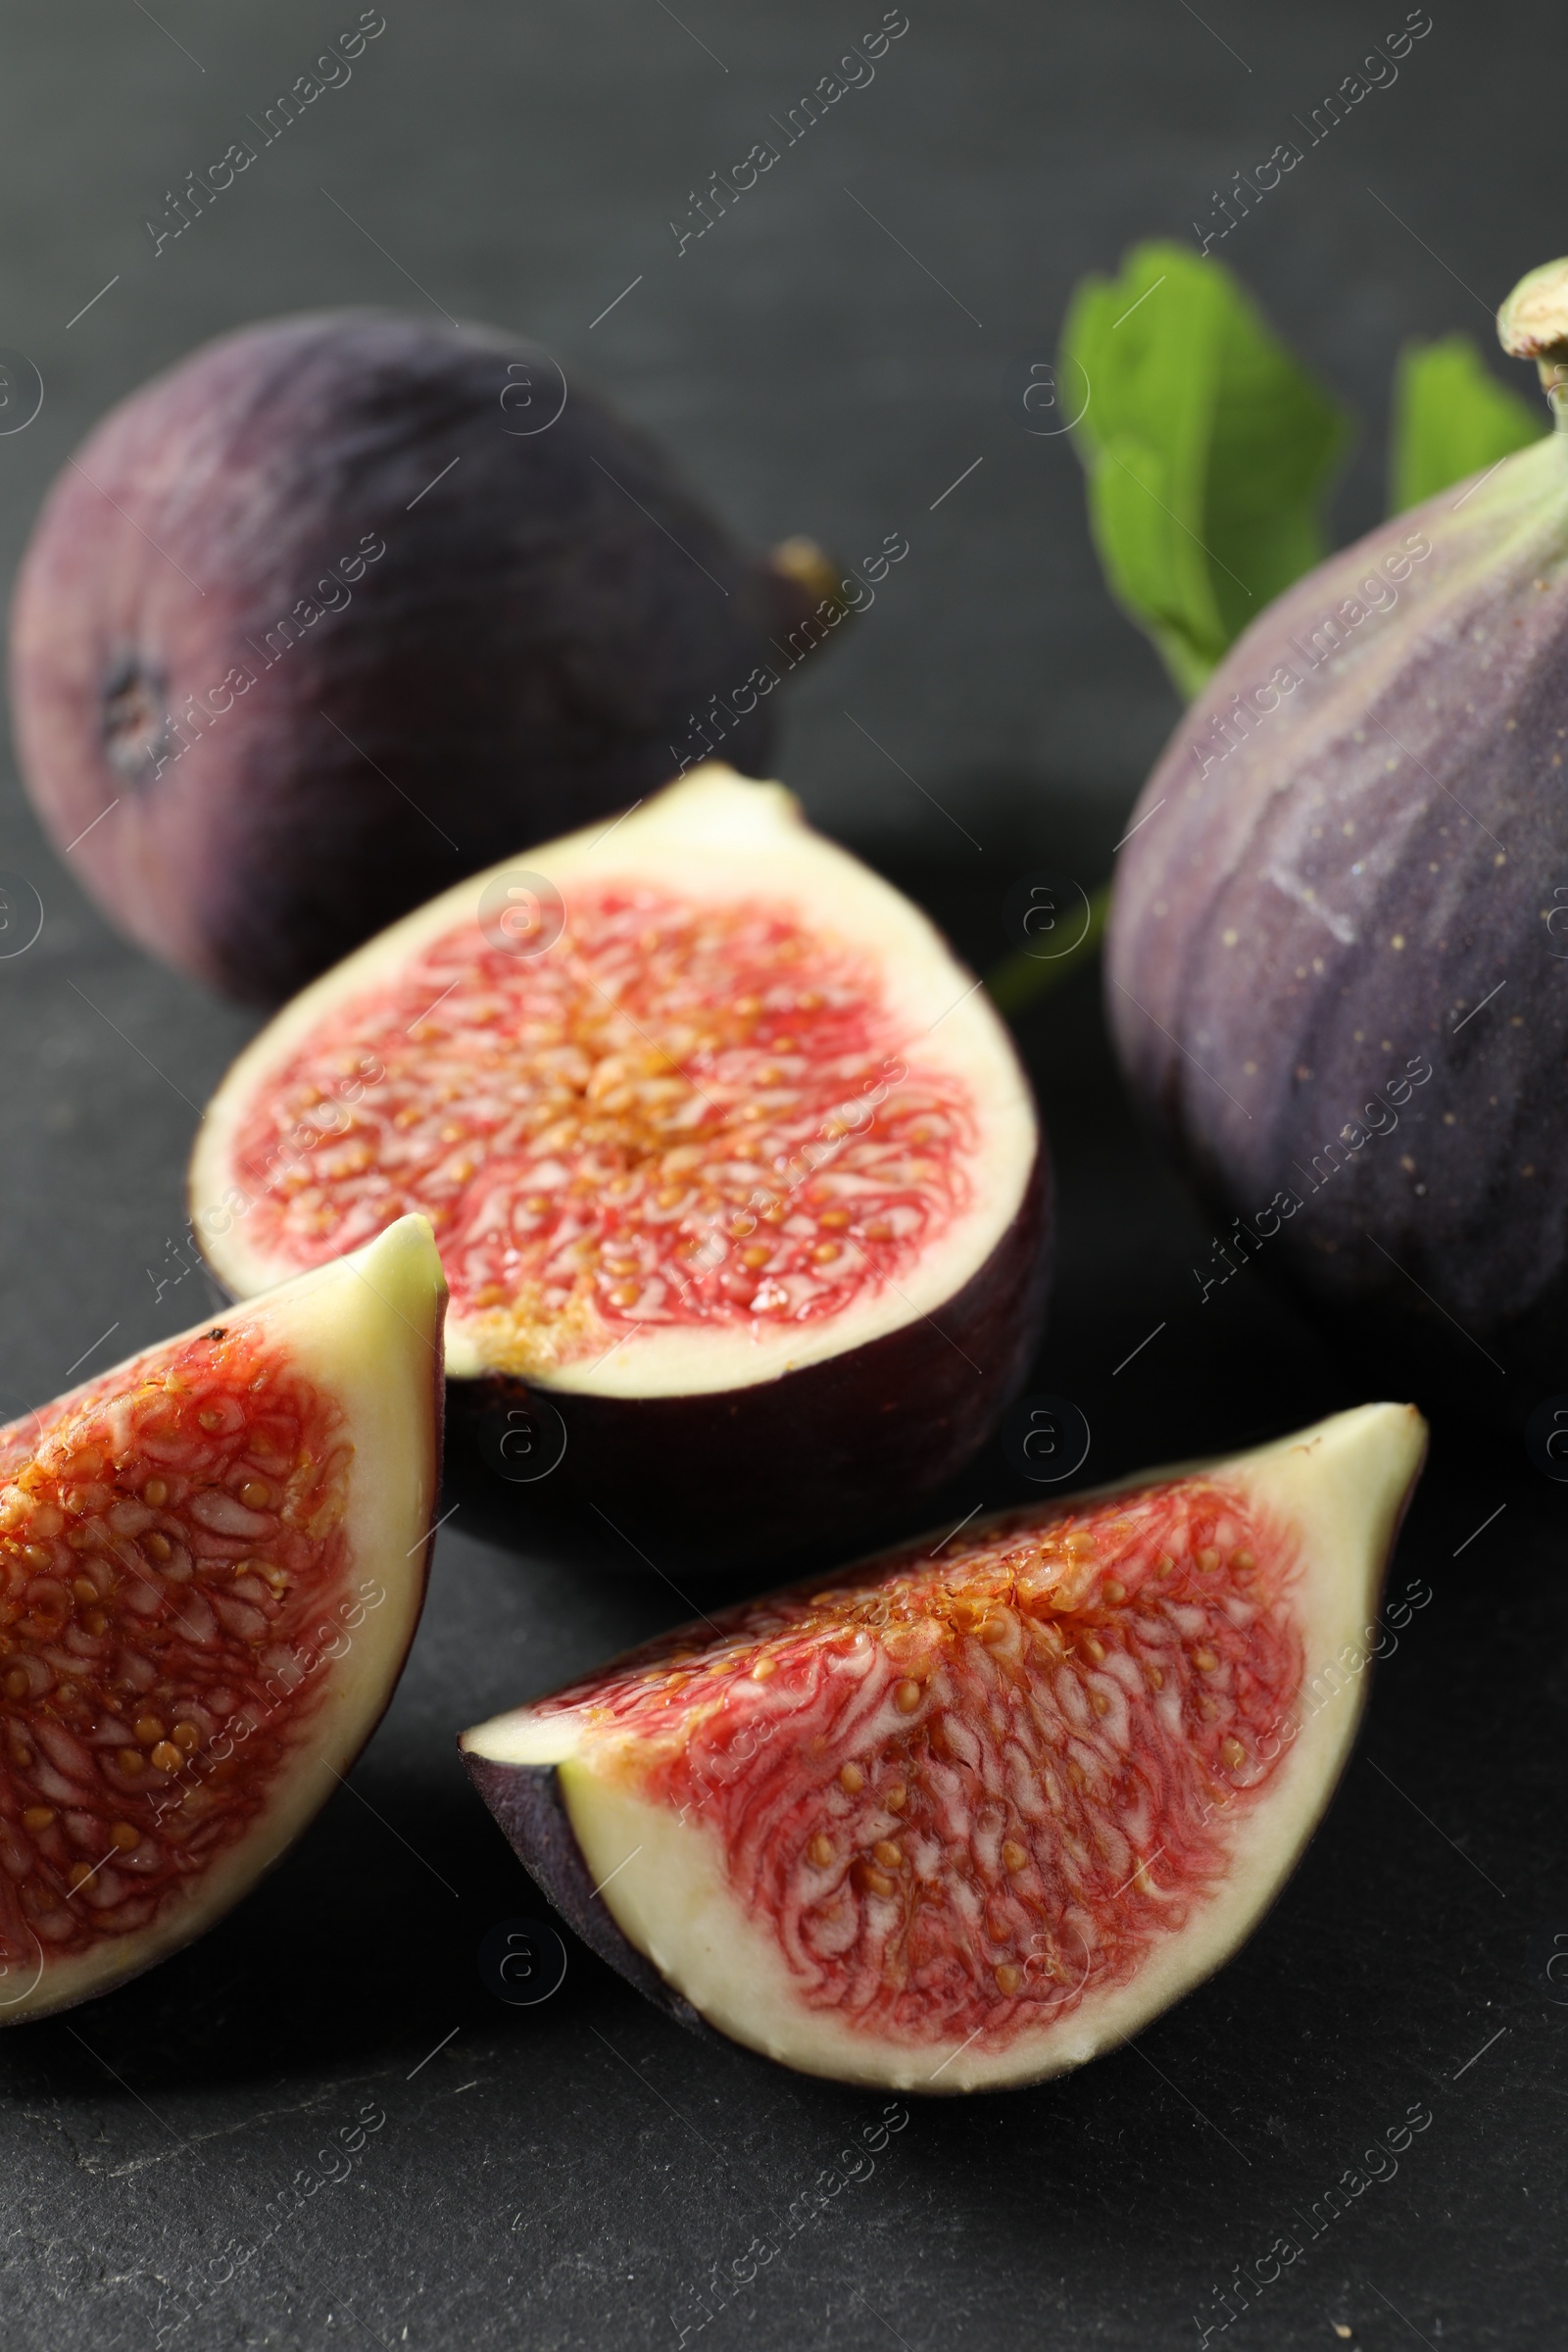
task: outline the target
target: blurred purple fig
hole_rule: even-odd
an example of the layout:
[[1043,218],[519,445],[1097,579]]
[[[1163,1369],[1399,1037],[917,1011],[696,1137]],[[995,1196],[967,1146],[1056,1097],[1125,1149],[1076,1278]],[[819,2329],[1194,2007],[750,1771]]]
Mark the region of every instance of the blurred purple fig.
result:
[[771,556],[741,547],[684,485],[662,450],[534,346],[487,327],[442,325],[368,311],[302,316],[247,328],[209,345],[124,401],[99,425],[51,489],[21,569],[12,621],[12,697],[24,780],[50,832],[115,923],[154,953],[235,997],[276,1003],[433,891],[529,845],[632,804],[711,747],[750,772],[767,771],[773,687],[822,626],[802,629],[826,589],[825,565],[804,542]]

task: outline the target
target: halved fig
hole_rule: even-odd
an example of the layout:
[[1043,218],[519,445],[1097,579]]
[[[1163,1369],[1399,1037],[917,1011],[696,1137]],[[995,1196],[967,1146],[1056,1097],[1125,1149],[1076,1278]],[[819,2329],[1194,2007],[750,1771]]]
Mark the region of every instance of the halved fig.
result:
[[852,857],[807,828],[790,794],[710,763],[607,829],[576,834],[458,886],[369,943],[287,1006],[234,1064],[210,1106],[191,1165],[192,1223],[215,1273],[241,1297],[360,1242],[410,1208],[430,1216],[452,1293],[447,1358],[473,1414],[524,1418],[534,1390],[559,1413],[566,1444],[560,1483],[590,1498],[675,1508],[685,1525],[845,1524],[884,1497],[937,1485],[983,1444],[1025,1372],[1043,1324],[1050,1213],[1048,1159],[1026,1080],[1000,1019],[922,914]]
[[1425,1425],[1411,1406],[1367,1405],[1255,1451],[995,1516],[944,1544],[921,1542],[668,1635],[563,1691],[470,1730],[460,1743],[470,1778],[540,1887],[592,1946],[667,2008],[799,2070],[865,2083],[948,2092],[1025,2082],[1071,2068],[1131,2035],[1223,1962],[1258,1923],[1318,1822],[1348,1751],[1363,1701],[1382,1574],[1424,1454]]
[[411,1642],[422,1603],[439,1461],[443,1283],[427,1223],[411,1215],[364,1249],[211,1324],[165,1342],[0,1432],[0,2024],[42,2015],[111,1988],[200,1936],[278,1860],[335,1789],[382,1714]]

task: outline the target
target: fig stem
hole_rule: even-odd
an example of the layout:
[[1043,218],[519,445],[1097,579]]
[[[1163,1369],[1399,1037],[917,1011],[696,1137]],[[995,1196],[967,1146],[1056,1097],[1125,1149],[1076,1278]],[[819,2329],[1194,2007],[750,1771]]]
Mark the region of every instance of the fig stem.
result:
[[1098,953],[1104,931],[1111,887],[1107,880],[1088,896],[1089,921],[1081,939],[1067,952],[1046,960],[1020,950],[994,966],[985,974],[985,987],[997,1009],[1009,1019],[1073,975]]
[[821,605],[830,606],[833,615],[832,625],[861,609],[858,602],[852,604],[847,593],[854,574],[841,577],[839,565],[819,544],[808,537],[796,535],[771,548],[767,560],[774,573],[794,583],[817,603],[819,616]]
[[1497,335],[1504,351],[1516,358],[1536,360],[1540,378],[1558,429],[1568,429],[1568,259],[1561,259],[1537,268],[1521,279],[1497,311]]

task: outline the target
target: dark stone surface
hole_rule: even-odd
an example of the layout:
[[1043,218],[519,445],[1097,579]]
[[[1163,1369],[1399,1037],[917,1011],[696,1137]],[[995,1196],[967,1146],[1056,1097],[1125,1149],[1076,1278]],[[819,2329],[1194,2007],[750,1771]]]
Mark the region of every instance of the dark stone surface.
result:
[[[412,1667],[372,1749],[293,1860],[204,1944],[107,2000],[0,2043],[0,2302],[7,2352],[156,2346],[663,2347],[1176,2347],[1198,2343],[1217,2286],[1287,2235],[1305,2250],[1214,2343],[1257,2349],[1551,2346],[1561,2341],[1564,2039],[1568,1701],[1562,1491],[1461,1416],[1444,1426],[1393,1576],[1434,1588],[1380,1678],[1358,1753],[1324,1829],[1274,1914],[1238,1961],[1126,2050],[1054,2086],[923,2108],[810,2220],[805,2200],[883,2103],[694,2041],[575,1944],[563,1989],[538,2007],[504,2006],[479,1980],[481,1939],[540,1902],[463,1779],[456,1731],[685,1614],[683,1562],[600,1574],[447,1528]],[[205,336],[250,317],[316,304],[422,300],[535,333],[662,434],[742,529],[810,529],[855,557],[903,529],[911,554],[798,694],[783,765],[828,823],[867,844],[989,963],[1014,876],[1047,865],[1096,879],[1175,706],[1095,579],[1071,449],[1025,433],[1020,392],[1077,274],[1152,229],[1185,235],[1218,180],[1261,158],[1404,11],[1262,11],[1119,1],[1076,13],[994,0],[926,15],[760,187],[678,260],[667,221],[880,16],[806,1],[786,12],[589,0],[542,10],[388,5],[387,32],[156,261],[142,220],[310,64],[340,20],[287,0],[262,13],[74,4],[9,18],[0,103],[6,340],[31,355],[47,390],[37,421],[0,446],[0,560],[9,569],[49,474],[108,402]],[[198,1106],[248,1024],[114,941],[46,853],[6,778],[0,863],[33,877],[46,910],[38,944],[0,970],[6,1120],[0,1170],[1,1381],[15,1406],[206,1311],[201,1274],[181,1271],[180,1170]],[[1223,249],[1369,427],[1337,514],[1345,534],[1376,516],[1389,366],[1401,335],[1469,325],[1562,235],[1558,14],[1505,1],[1449,17]],[[1079,1401],[1095,1430],[1088,1477],[1260,1436],[1369,1393],[1355,1325],[1315,1336],[1249,1274],[1197,1303],[1209,1234],[1125,1117],[1087,975],[1022,1020],[1061,1177],[1057,1306],[1035,1385]],[[1331,2222],[1320,2200],[1418,2102],[1433,2122]],[[952,1518],[1019,1491],[992,1458],[954,1490]],[[973,849],[843,713],[847,711],[983,846]],[[953,291],[951,298],[847,198],[846,186]]]

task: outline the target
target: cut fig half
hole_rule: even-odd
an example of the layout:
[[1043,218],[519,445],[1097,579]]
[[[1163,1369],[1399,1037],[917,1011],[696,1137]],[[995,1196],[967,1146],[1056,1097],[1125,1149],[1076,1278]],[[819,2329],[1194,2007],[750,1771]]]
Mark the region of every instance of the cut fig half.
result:
[[805,2072],[905,2090],[957,2091],[1028,2082],[1076,2066],[1132,2035],[1219,1966],[1257,1925],[1316,1827],[1347,1757],[1363,1703],[1384,1568],[1424,1455],[1425,1425],[1412,1407],[1378,1403],[1248,1453],[993,1516],[945,1544],[917,1543],[669,1634],[566,1690],[470,1730],[460,1743],[470,1778],[538,1886],[592,1946],[671,2012]]
[[922,914],[858,861],[807,827],[790,794],[710,763],[608,828],[573,835],[454,888],[358,952],[285,1008],[235,1062],[210,1107],[192,1159],[192,1221],[214,1272],[234,1296],[249,1296],[418,1209],[430,1217],[452,1294],[447,1359],[472,1416],[515,1417],[526,1457],[531,1394],[558,1415],[565,1448],[560,1483],[590,1498],[675,1508],[685,1524],[845,1524],[887,1497],[939,1485],[984,1443],[1026,1371],[1043,1324],[1050,1213],[1048,1158],[1026,1080],[1001,1020]]
[[410,1215],[357,1253],[310,1273],[253,1304],[153,1348],[0,1433],[0,2024],[39,2016],[107,1990],[191,1941],[230,1909],[296,1839],[335,1788],[383,1714],[422,1607],[439,1465],[443,1279],[426,1221]]

